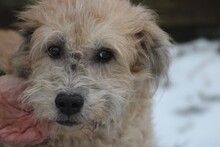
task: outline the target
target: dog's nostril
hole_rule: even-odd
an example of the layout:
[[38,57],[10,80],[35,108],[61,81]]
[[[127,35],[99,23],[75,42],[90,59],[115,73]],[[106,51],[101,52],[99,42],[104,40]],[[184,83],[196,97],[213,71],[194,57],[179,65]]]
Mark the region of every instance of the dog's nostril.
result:
[[68,116],[72,115],[76,113],[80,112],[80,111],[82,108],[84,104],[84,101],[83,97],[77,94],[72,95],[68,95],[64,93],[59,93],[61,94],[58,94],[55,100],[56,107],[58,108],[60,112]]
[[57,105],[60,107],[65,107],[65,103],[62,103],[62,102]]

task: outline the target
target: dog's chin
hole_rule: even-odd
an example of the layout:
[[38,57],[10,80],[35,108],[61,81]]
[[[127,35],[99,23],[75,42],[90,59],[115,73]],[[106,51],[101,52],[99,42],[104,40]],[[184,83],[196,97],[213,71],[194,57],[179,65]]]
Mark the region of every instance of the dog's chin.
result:
[[78,121],[66,120],[61,120],[63,121],[58,120],[57,123],[62,126],[72,127],[80,125],[82,123],[76,122]]

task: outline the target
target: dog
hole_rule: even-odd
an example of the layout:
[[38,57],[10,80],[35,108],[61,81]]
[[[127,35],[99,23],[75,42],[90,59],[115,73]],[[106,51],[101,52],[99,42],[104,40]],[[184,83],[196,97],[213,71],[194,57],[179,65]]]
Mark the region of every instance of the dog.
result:
[[[16,37],[16,41],[12,44],[8,53],[4,42],[0,49],[2,54],[0,60],[0,67],[10,74],[27,79],[30,83],[28,87],[24,92],[21,98],[23,104],[27,104],[33,107],[33,114],[40,120],[46,120],[49,124],[50,137],[42,143],[34,146],[38,147],[150,147],[155,147],[155,142],[153,136],[151,117],[152,105],[152,96],[161,77],[165,76],[169,65],[169,59],[170,37],[157,25],[155,13],[149,9],[139,5],[135,5],[127,0],[41,0],[34,5],[29,7],[23,12],[19,13],[17,27],[18,31],[22,38],[13,32],[3,32]],[[4,37],[6,41],[11,39]]]

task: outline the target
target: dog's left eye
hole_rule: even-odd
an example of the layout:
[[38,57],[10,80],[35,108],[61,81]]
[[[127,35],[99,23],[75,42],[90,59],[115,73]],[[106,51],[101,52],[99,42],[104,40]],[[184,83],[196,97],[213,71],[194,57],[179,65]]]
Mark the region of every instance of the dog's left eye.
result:
[[98,51],[97,56],[97,62],[106,63],[110,61],[113,57],[113,54],[111,50],[107,48],[102,48]]
[[52,58],[55,59],[59,59],[61,57],[62,53],[62,51],[60,47],[56,46],[50,46],[47,51],[48,55]]

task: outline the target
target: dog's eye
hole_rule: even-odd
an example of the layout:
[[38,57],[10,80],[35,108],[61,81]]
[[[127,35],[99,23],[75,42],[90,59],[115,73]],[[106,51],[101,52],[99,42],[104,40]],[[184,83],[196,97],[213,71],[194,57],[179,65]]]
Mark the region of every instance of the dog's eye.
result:
[[106,63],[110,61],[113,57],[113,53],[112,52],[109,48],[102,48],[98,51],[97,56],[97,62]]
[[61,57],[62,51],[60,47],[56,46],[50,46],[47,51],[48,55],[52,58],[55,59],[59,59]]

